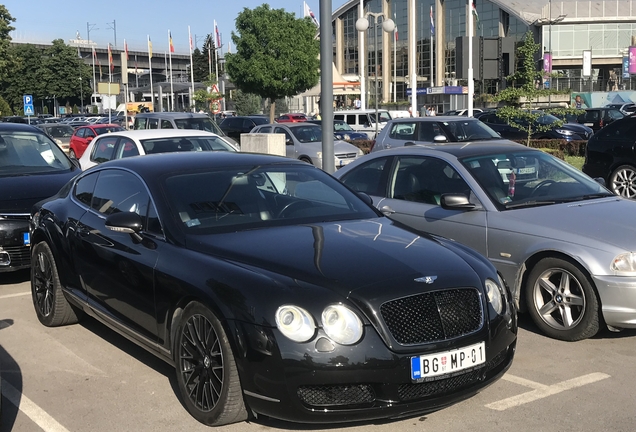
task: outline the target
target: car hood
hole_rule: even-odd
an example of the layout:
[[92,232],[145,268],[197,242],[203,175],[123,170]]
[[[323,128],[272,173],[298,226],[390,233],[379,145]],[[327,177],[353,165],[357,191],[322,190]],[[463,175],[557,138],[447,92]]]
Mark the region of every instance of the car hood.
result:
[[523,233],[534,236],[592,247],[609,252],[608,245],[627,251],[635,251],[636,226],[633,221],[636,213],[636,202],[616,197],[607,198],[543,206],[526,209],[515,209],[502,212],[500,222],[493,221],[496,225],[491,227]]
[[[298,281],[328,288],[346,298],[353,291],[362,291],[355,295],[396,296],[395,292],[387,292],[387,287],[397,287],[402,296],[421,291],[425,285],[433,288],[481,285],[477,271],[453,250],[428,237],[424,237],[396,226],[387,218],[277,227],[205,236],[189,236],[186,243],[189,249],[227,259],[245,266],[254,267]],[[423,278],[428,276],[436,278],[433,285],[414,282],[415,278]]]
[[40,201],[56,194],[60,189],[64,185],[78,173],[78,169],[74,168],[68,171],[64,171],[53,173],[27,175],[5,176],[7,177],[0,176],[0,190],[2,190],[0,201],[0,212],[23,213],[30,213],[32,205]]
[[592,133],[593,131],[592,129],[587,126],[581,124],[568,122],[570,123],[564,123],[560,128],[573,131],[579,133],[579,132]]

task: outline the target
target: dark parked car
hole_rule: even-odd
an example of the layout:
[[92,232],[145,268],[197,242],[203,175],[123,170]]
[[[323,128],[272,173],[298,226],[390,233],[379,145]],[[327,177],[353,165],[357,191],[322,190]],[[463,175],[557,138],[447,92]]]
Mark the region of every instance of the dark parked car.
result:
[[594,178],[600,178],[604,179],[608,188],[617,195],[632,199],[636,199],[636,116],[629,116],[616,121],[597,132],[588,142],[586,148],[585,161],[582,168],[583,172]]
[[[362,132],[358,132],[351,128],[351,126],[343,120],[337,120],[333,119],[334,131],[334,135],[335,139],[340,140],[346,141],[365,140],[369,139],[367,134]],[[308,120],[309,123],[313,123],[322,126],[322,120]]]
[[269,123],[269,118],[262,116],[236,116],[223,119],[219,126],[222,131],[229,137],[240,143],[240,135],[243,133],[248,133],[256,126]]
[[57,196],[41,204],[33,215],[33,252],[32,293],[37,318],[50,327],[76,322],[84,313],[95,317],[176,367],[176,385],[189,412],[203,424],[218,425],[241,421],[255,413],[297,422],[327,423],[408,416],[433,411],[471,396],[500,377],[510,366],[515,352],[517,324],[511,297],[489,261],[458,243],[405,230],[378,213],[366,201],[325,172],[303,162],[275,156],[221,152],[185,152],[120,159],[102,164],[81,174]]
[[37,202],[57,193],[60,188],[80,171],[56,144],[43,132],[32,126],[13,123],[0,123],[0,273],[30,267],[30,244],[29,221],[32,206]]
[[353,189],[369,194],[377,208],[391,218],[416,230],[452,238],[474,249],[490,259],[509,285],[521,309],[527,312],[541,331],[554,338],[571,341],[592,337],[604,324],[614,331],[626,328],[636,329],[636,254],[634,250],[636,202],[617,197],[593,180],[570,165],[544,152],[515,143],[481,142],[477,143],[451,143],[435,146],[408,146],[368,154],[333,174]]
[[584,114],[580,114],[577,118],[577,122],[591,128],[595,132],[616,120],[623,118],[626,115],[618,109],[605,107],[601,108],[586,108]]
[[[563,139],[568,141],[579,140],[587,140],[593,133],[592,129],[582,124],[564,122],[553,115],[545,113],[537,119],[537,123],[541,125],[546,125],[551,126],[550,130],[537,132],[532,134],[532,139]],[[474,116],[505,138],[512,140],[520,140],[527,139],[527,132],[511,125],[497,115],[496,111],[489,111],[477,114]],[[518,122],[524,126],[528,123],[521,118]]]

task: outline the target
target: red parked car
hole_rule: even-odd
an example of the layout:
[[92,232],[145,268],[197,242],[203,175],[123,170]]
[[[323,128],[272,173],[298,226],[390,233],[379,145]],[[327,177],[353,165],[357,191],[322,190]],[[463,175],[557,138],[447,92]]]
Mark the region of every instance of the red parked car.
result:
[[290,114],[286,114],[282,115],[275,119],[275,122],[279,123],[292,122],[305,122],[308,120],[305,114],[299,113],[288,113]]
[[94,125],[89,125],[80,127],[76,129],[70,140],[69,147],[69,157],[75,159],[79,159],[82,155],[91,141],[97,136],[106,133],[121,131],[126,130],[117,124],[96,124]]

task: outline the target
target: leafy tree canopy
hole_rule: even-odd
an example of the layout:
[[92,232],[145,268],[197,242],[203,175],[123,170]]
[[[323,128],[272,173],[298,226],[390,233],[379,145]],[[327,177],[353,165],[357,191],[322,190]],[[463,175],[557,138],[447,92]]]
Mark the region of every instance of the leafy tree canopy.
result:
[[7,53],[11,39],[10,34],[15,28],[10,24],[16,20],[10,14],[4,5],[0,5],[0,80],[3,78],[7,71],[9,60]]
[[237,90],[234,95],[233,100],[238,115],[246,115],[257,114],[261,112],[262,108],[262,98],[258,95],[250,93],[246,93],[240,90]]
[[203,82],[209,79],[210,69],[212,69],[212,73],[215,71],[213,62],[211,65],[208,61],[208,57],[207,50],[204,54],[202,51],[197,48],[196,47],[192,54],[193,74],[195,82]]
[[[81,93],[90,95],[91,91],[90,83],[92,78],[92,73],[89,66],[78,57],[78,53],[76,49],[65,44],[62,39],[57,39],[53,41],[51,46],[45,49],[40,77],[44,86],[44,90],[48,96],[55,96],[59,99],[77,98]],[[80,81],[82,86],[80,92]]]
[[[282,9],[270,9],[269,5],[265,4],[252,10],[246,8],[237,16],[236,23],[237,33],[232,32],[232,39],[236,48],[236,53],[226,54],[226,68],[231,79],[240,90],[258,95],[271,101],[296,95],[316,85],[319,78],[319,41],[315,38],[316,28],[309,18],[300,19]],[[270,119],[273,120],[274,103],[270,110]]]

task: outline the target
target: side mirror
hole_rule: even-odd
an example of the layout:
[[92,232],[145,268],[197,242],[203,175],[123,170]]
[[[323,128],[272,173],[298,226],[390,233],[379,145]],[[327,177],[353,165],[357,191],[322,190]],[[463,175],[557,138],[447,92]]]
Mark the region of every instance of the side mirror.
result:
[[447,140],[446,136],[442,135],[437,135],[433,138],[433,142],[436,143],[443,143],[447,142]]
[[599,184],[604,187],[606,187],[606,183],[604,178],[600,177],[596,177],[598,178],[594,178],[594,182],[595,181]]
[[292,139],[291,138],[287,138],[286,141],[286,145],[292,145],[294,144]]
[[440,200],[440,204],[442,208],[449,210],[472,210],[476,208],[476,204],[470,203],[467,196],[463,194],[450,193],[448,194],[442,194]]
[[120,212],[109,215],[106,219],[105,226],[108,230],[130,234],[137,241],[141,242],[143,238],[139,234],[143,227],[142,219],[137,213],[131,212]]
[[90,136],[86,138],[87,142],[91,142],[94,138],[93,136]]
[[357,191],[357,195],[367,204],[371,206],[373,205],[373,201],[370,195],[365,192],[359,191]]

